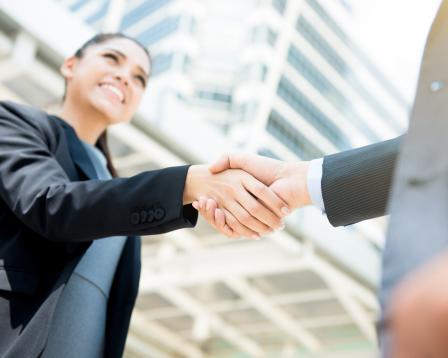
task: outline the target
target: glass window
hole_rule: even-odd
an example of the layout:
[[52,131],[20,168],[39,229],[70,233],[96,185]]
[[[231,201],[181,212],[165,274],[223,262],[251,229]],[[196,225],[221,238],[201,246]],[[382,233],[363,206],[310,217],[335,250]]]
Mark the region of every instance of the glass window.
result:
[[212,91],[198,90],[196,95],[200,98],[206,99],[214,101],[225,102],[229,103],[232,101],[232,97],[230,94],[226,93],[221,93]]
[[101,4],[97,10],[85,20],[87,23],[91,25],[98,21],[106,16],[108,9],[109,5],[109,1],[107,0],[102,0],[101,3]]
[[276,42],[278,36],[276,32],[269,27],[264,25],[262,26],[258,26],[252,29],[251,34],[251,42],[254,43],[268,43],[271,47],[275,47]]
[[81,7],[87,3],[87,0],[79,0],[75,2],[69,7],[71,11],[75,12],[79,10]]
[[281,14],[283,14],[285,10],[286,6],[287,0],[272,0],[272,4],[275,9]]
[[358,115],[353,112],[353,108],[347,99],[321,72],[317,70],[315,66],[300,52],[298,48],[292,45],[288,52],[288,61],[294,69],[310,82],[311,85],[318,91],[337,109],[345,116],[349,118],[356,126],[368,136],[371,141],[378,141],[380,139]]
[[397,121],[393,117],[384,107],[365,87],[356,75],[350,70],[348,65],[342,58],[329,44],[313,27],[302,15],[297,22],[297,29],[308,41],[322,56],[349,84],[372,108],[376,112],[385,119],[388,119],[390,124],[394,126],[398,130],[399,130]]
[[349,142],[340,129],[336,125],[332,123],[328,117],[324,114],[301,93],[286,77],[282,76],[277,91],[278,95],[287,103],[299,114],[329,140],[339,149],[345,149],[350,147]]
[[145,0],[138,6],[132,9],[131,11],[127,12],[123,18],[120,29],[123,30],[136,23],[148,16],[162,7],[172,2],[174,0]]
[[[267,131],[289,149],[299,157],[304,160],[308,160],[321,157],[325,154],[313,144],[289,122],[277,112],[274,109],[270,114],[267,125]],[[265,149],[263,153],[260,154],[275,158],[277,157],[268,149]]]
[[151,76],[157,76],[171,68],[173,62],[174,54],[172,53],[163,53],[155,56],[154,57],[152,63]]
[[278,156],[269,149],[265,148],[260,148],[257,153],[258,154],[262,156],[268,157],[274,159],[281,159]]
[[402,106],[407,107],[408,105],[402,96],[398,92],[397,90],[371,62],[363,51],[351,41],[349,37],[337,24],[333,19],[316,0],[305,0],[308,4],[341,41],[350,49],[352,50],[354,54],[358,59],[371,73],[389,92]]
[[145,46],[147,47],[171,34],[177,30],[179,26],[180,17],[168,17],[156,24],[149,28],[145,30],[137,36],[137,40],[141,42]]

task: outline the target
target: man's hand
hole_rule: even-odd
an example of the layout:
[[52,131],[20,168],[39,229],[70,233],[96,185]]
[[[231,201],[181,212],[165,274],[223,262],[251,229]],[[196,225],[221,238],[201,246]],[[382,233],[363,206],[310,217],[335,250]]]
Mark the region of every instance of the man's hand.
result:
[[448,271],[448,254],[444,253],[415,273],[410,275],[397,289],[393,297],[389,314],[392,337],[392,358],[443,358],[448,357],[448,287],[447,283]]
[[[305,206],[311,203],[307,187],[307,180],[308,162],[284,162],[261,156],[249,154],[233,154],[221,157],[217,162],[210,166],[209,170],[215,174],[220,173],[229,169],[241,169],[249,173],[266,185],[275,193],[288,204],[288,208],[284,208],[283,215],[290,214],[290,210]],[[226,209],[221,207],[204,197],[200,200],[194,202],[193,205],[210,225],[227,236],[232,237],[246,236],[240,229],[237,224],[237,220],[234,215]],[[210,209],[206,211],[206,206]]]
[[184,192],[183,203],[188,204],[202,196],[213,199],[228,216],[227,223],[242,236],[255,238],[268,233],[282,225],[282,220],[285,211],[288,211],[287,205],[283,200],[264,184],[249,174],[244,171],[235,169],[225,171],[221,173],[212,174],[205,165],[193,165],[188,170]]
[[252,175],[260,181],[271,188],[276,194],[286,202],[291,210],[311,204],[311,200],[308,192],[307,183],[308,162],[285,162],[258,155],[250,154],[227,154],[222,157],[208,168],[214,174],[219,173],[228,169],[241,169]]

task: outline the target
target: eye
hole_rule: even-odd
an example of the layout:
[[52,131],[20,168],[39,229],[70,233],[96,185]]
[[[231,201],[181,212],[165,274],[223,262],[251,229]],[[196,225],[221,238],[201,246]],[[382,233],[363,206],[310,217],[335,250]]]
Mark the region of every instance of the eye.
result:
[[118,58],[115,54],[109,53],[105,53],[107,54],[102,55],[107,58],[111,58],[115,63],[118,63]]
[[146,86],[146,81],[143,76],[139,76],[141,75],[135,77],[140,81],[140,82],[144,89]]

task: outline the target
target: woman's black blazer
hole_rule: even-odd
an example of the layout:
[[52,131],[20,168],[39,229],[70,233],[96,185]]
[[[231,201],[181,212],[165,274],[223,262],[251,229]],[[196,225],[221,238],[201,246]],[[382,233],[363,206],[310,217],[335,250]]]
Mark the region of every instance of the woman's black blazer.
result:
[[158,234],[195,225],[198,213],[189,205],[183,207],[183,193],[188,166],[183,166],[145,172],[129,178],[118,178],[104,181],[96,179],[95,171],[73,128],[63,121],[34,108],[10,102],[0,102],[0,357],[38,357],[44,348],[55,307],[66,282],[80,258],[94,239],[118,235],[128,236],[114,279],[108,305],[106,341],[106,357],[120,357],[123,351],[131,314],[137,294],[140,271],[140,235]]

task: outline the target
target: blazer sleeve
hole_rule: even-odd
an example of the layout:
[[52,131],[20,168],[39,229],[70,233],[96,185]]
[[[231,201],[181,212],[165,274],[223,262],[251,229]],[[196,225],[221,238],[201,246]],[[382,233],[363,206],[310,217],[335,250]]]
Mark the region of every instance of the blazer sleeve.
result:
[[327,216],[332,226],[340,226],[353,224],[365,220],[385,215],[391,186],[393,173],[402,137],[401,137],[324,157],[322,172],[322,194]]
[[43,129],[30,120],[11,115],[4,111],[0,111],[0,197],[22,223],[48,240],[63,242],[81,242],[109,236],[122,235],[144,235],[157,234],[196,225],[197,213],[191,205],[183,206],[183,193],[188,166],[182,166],[144,172],[129,178],[117,178],[109,180],[92,180],[72,182],[50,151],[48,134],[42,133]]

